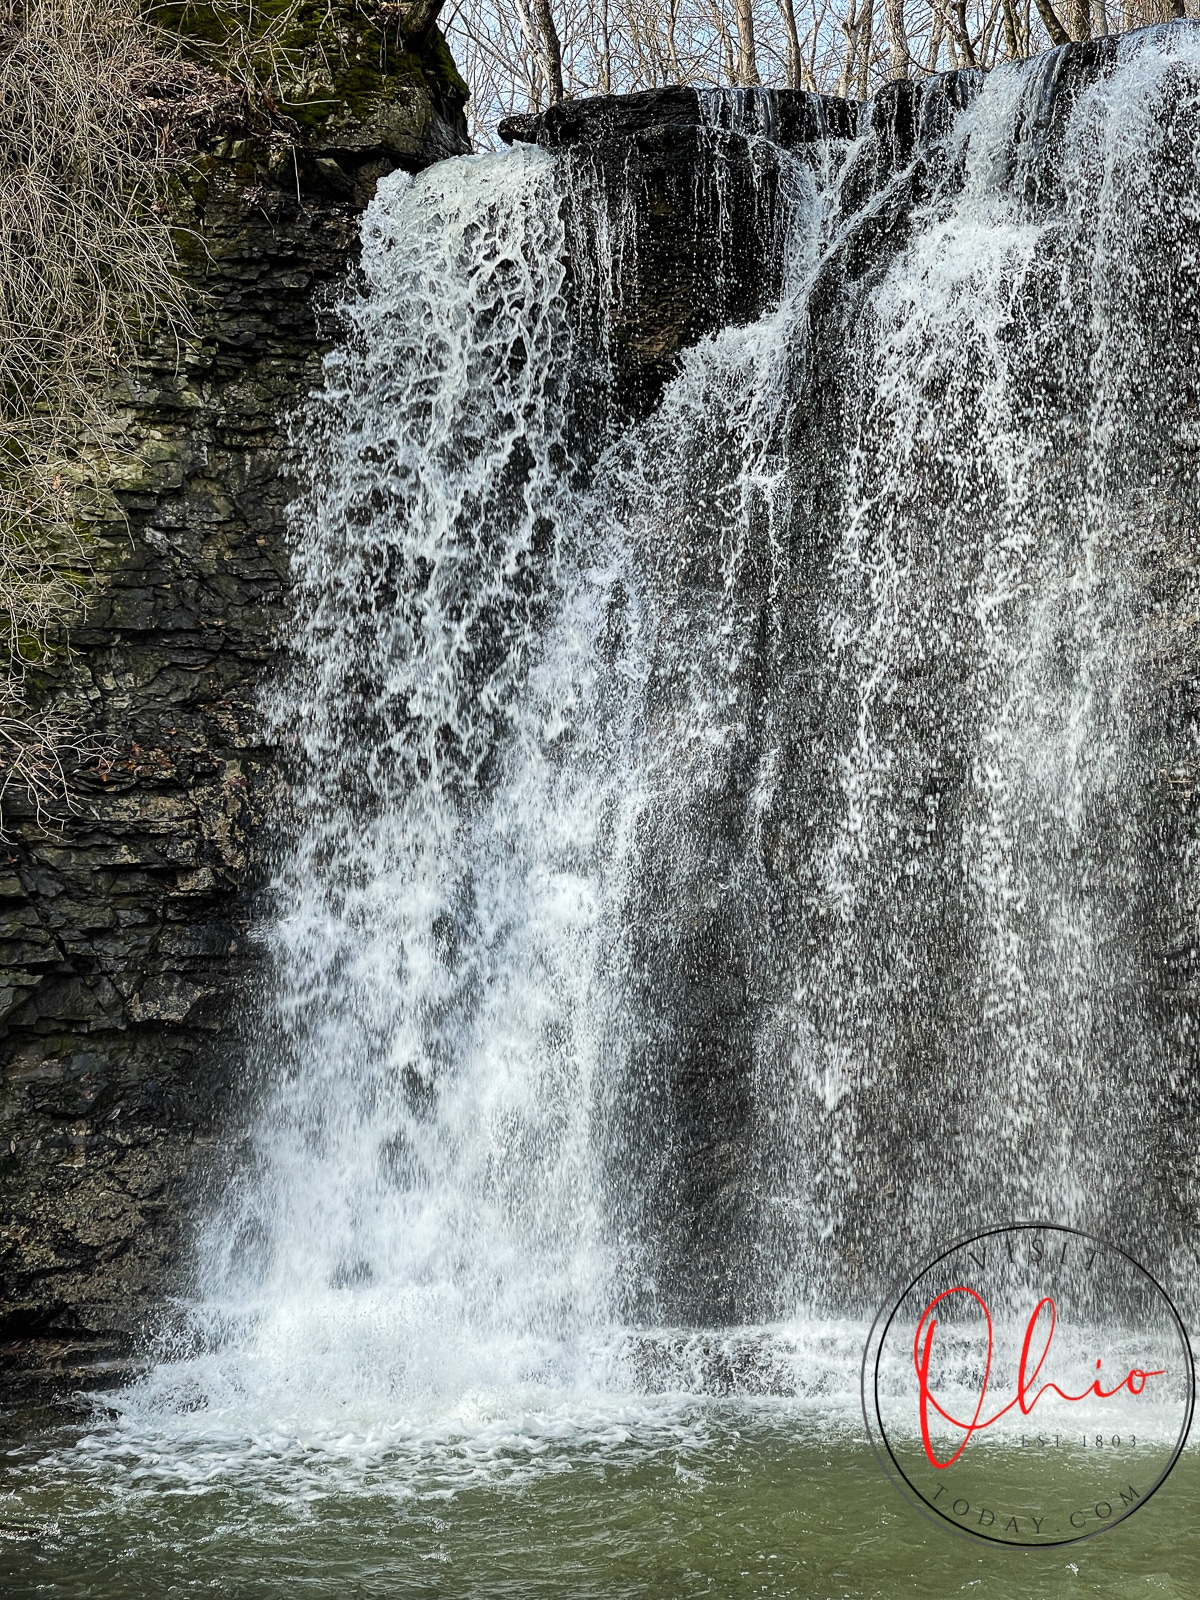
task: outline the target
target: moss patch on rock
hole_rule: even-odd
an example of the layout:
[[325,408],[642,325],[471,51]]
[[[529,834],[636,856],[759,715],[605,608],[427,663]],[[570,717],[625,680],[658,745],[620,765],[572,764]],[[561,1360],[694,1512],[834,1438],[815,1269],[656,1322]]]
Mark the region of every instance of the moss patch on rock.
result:
[[[253,6],[224,0],[169,0],[148,7],[150,21],[182,40],[186,51],[247,84],[298,123],[311,143],[342,143],[345,133],[395,121],[395,110],[423,100],[448,124],[458,124],[469,92],[437,27],[432,25],[416,38],[405,33],[407,7],[392,0],[360,4],[350,0],[261,0]],[[361,138],[353,139],[353,148],[366,148]]]

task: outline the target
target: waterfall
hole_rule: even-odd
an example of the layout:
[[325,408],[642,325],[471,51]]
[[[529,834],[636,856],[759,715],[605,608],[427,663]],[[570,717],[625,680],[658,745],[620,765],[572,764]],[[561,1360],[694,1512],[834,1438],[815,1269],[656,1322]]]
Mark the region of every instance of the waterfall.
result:
[[[683,354],[654,406],[625,408],[599,321],[612,320],[630,248],[586,159],[523,146],[384,181],[364,225],[363,284],[344,307],[347,335],[299,432],[310,484],[295,513],[298,585],[292,667],[271,708],[295,774],[281,841],[259,1048],[264,1088],[250,1152],[202,1238],[196,1355],[159,1369],[157,1396],[199,1389],[210,1409],[278,1416],[459,1418],[597,1388],[704,1381],[707,1346],[680,1332],[674,1367],[663,1329],[777,1323],[775,1353],[841,1317],[860,1317],[899,1266],[964,1225],[1038,1214],[1118,1234],[1158,1257],[1184,1235],[1189,1180],[1178,1115],[1195,1046],[1186,977],[1194,958],[1194,641],[1198,475],[1200,38],[1180,28],[1133,36],[1072,78],[1070,52],[923,90],[914,149],[899,152],[881,104],[854,140],[770,156],[781,292],[764,316],[710,333]],[[777,119],[741,96],[728,122],[768,144]],[[714,164],[727,133],[707,111]]]
[[294,672],[273,705],[278,735],[295,746],[294,828],[278,882],[281,913],[272,929],[274,1080],[258,1127],[255,1162],[209,1236],[208,1282],[256,1309],[255,1346],[320,1384],[326,1364],[346,1353],[353,1381],[375,1392],[441,1393],[456,1377],[551,1371],[569,1333],[603,1318],[607,1272],[590,1127],[605,1045],[606,1013],[594,994],[608,859],[619,807],[608,743],[621,740],[624,709],[606,688],[596,649],[620,569],[620,552],[585,534],[570,426],[572,339],[564,290],[565,237],[550,158],[526,149],[506,160],[466,159],[414,183],[401,175],[385,184],[364,231],[364,293],[348,307],[349,336],[306,423],[315,486],[298,511],[300,601]]

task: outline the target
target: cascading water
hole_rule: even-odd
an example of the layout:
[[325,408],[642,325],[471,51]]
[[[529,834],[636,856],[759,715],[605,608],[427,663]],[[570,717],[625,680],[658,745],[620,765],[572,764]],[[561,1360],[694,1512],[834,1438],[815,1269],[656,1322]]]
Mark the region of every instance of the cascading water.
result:
[[281,736],[295,739],[301,779],[273,941],[282,1065],[259,1127],[256,1164],[209,1236],[208,1282],[220,1297],[254,1308],[254,1346],[321,1387],[330,1362],[373,1394],[443,1392],[461,1372],[471,1384],[552,1368],[565,1332],[603,1316],[605,1275],[589,1127],[605,1020],[593,997],[606,827],[611,828],[613,774],[604,745],[621,734],[598,714],[599,670],[594,648],[616,555],[579,537],[576,472],[568,425],[571,338],[564,295],[564,240],[548,157],[526,150],[507,161],[456,162],[431,181],[392,180],[372,212],[365,239],[366,294],[350,309],[351,337],[309,422],[318,483],[304,509],[296,673],[274,708]]
[[[559,1436],[599,1397],[720,1382],[803,1389],[802,1364],[825,1406],[852,1419],[862,1314],[895,1268],[962,1225],[1039,1212],[1133,1237],[1183,1234],[1187,1198],[1175,1130],[1194,1045],[1187,982],[1195,913],[1188,799],[1197,762],[1189,653],[1196,607],[1200,39],[1182,29],[1133,37],[1092,76],[1062,82],[1063,53],[954,86],[964,106],[889,168],[882,122],[843,149],[809,148],[770,165],[786,272],[777,307],[694,346],[649,414],[631,421],[606,385],[595,310],[612,316],[622,241],[581,175],[588,162],[526,147],[384,182],[365,224],[364,285],[302,435],[313,483],[296,515],[299,583],[294,669],[273,707],[299,773],[281,865],[263,1052],[269,1082],[249,1161],[204,1235],[195,1353],[167,1363],[123,1401],[124,1425],[302,1442],[460,1431],[555,1405]],[[774,1333],[667,1334],[669,1326],[757,1322]]]
[[[1197,590],[1186,554],[1197,534],[1194,344],[1198,141],[1194,35],[1178,51],[1154,34],[1128,42],[1112,76],[1071,91],[1060,83],[1061,53],[1020,73],[995,74],[934,150],[899,247],[863,277],[851,261],[861,220],[849,216],[812,293],[810,359],[844,350],[845,368],[800,402],[795,441],[800,494],[828,485],[828,508],[812,519],[829,562],[794,649],[803,665],[771,694],[775,772],[816,771],[817,803],[780,781],[764,824],[780,838],[807,836],[788,936],[797,952],[761,1065],[759,1105],[780,1136],[763,1192],[795,1196],[792,1295],[821,1268],[810,1241],[827,1234],[848,1292],[864,1275],[870,1292],[898,1241],[949,1237],[967,1221],[1048,1214],[1162,1250],[1170,1159],[1163,1147],[1168,1104],[1195,1052],[1192,1008],[1163,969],[1163,951],[1193,943],[1189,820],[1163,779],[1194,748],[1195,723],[1170,685],[1166,659],[1186,635]],[[798,731],[790,707],[814,691],[822,709]]]

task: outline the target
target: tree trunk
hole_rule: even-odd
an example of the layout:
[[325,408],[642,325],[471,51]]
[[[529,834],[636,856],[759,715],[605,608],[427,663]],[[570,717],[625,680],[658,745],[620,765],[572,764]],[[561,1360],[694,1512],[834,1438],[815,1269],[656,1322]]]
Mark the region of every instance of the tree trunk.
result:
[[1070,42],[1069,35],[1055,12],[1050,0],[1035,0],[1036,7],[1053,45],[1059,46]]
[[874,9],[874,0],[864,0],[860,13],[860,30],[859,41],[857,98],[864,104],[868,98],[869,90],[869,79],[873,41]]
[[885,0],[885,16],[888,35],[890,56],[889,63],[889,79],[896,80],[908,78],[910,66],[910,55],[904,16],[904,0]]
[[674,83],[684,82],[684,73],[679,59],[677,47],[677,30],[680,0],[670,0],[668,16],[668,55]]
[[612,93],[612,58],[611,25],[608,0],[601,0],[600,14],[598,19],[600,32],[600,87],[603,94],[607,95]]
[[931,74],[937,71],[944,36],[945,26],[944,14],[936,7],[933,12],[926,69]]
[[957,20],[957,31],[959,47],[965,66],[969,69],[976,68],[977,62],[974,47],[971,40],[967,18],[967,0],[957,0],[954,7]]
[[407,0],[402,12],[401,31],[405,38],[418,39],[425,35],[437,19],[445,0]]
[[738,82],[737,68],[734,57],[732,36],[726,23],[724,9],[713,0],[708,7],[711,15],[721,49],[724,74],[729,84],[734,85]]
[[735,8],[737,35],[737,70],[738,82],[742,87],[758,86],[761,80],[758,73],[754,35],[753,0],[736,0]]
[[1003,19],[1007,56],[1009,60],[1016,60],[1021,59],[1021,53],[1019,30],[1013,0],[1003,0]]
[[787,86],[793,90],[803,87],[804,72],[793,0],[778,0],[780,13],[784,24],[788,45]]
[[845,40],[842,70],[834,93],[839,98],[846,98],[850,93],[854,78],[855,53],[857,37],[856,0],[848,0],[847,14],[841,25]]
[[561,103],[564,98],[561,45],[552,10],[551,0],[533,0],[534,9],[542,39],[542,52],[549,99],[552,105]]

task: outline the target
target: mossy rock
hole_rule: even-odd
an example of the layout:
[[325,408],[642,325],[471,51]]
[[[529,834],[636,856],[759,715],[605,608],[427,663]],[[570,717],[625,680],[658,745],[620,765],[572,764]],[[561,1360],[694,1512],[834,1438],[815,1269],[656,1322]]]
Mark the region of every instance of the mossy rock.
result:
[[428,138],[431,118],[440,122],[459,148],[467,148],[462,113],[469,92],[436,25],[414,39],[403,32],[407,7],[390,0],[375,5],[344,0],[261,0],[252,7],[223,0],[171,0],[147,6],[152,23],[180,37],[190,55],[243,81],[253,81],[263,98],[297,122],[313,146],[402,151],[413,139]]

